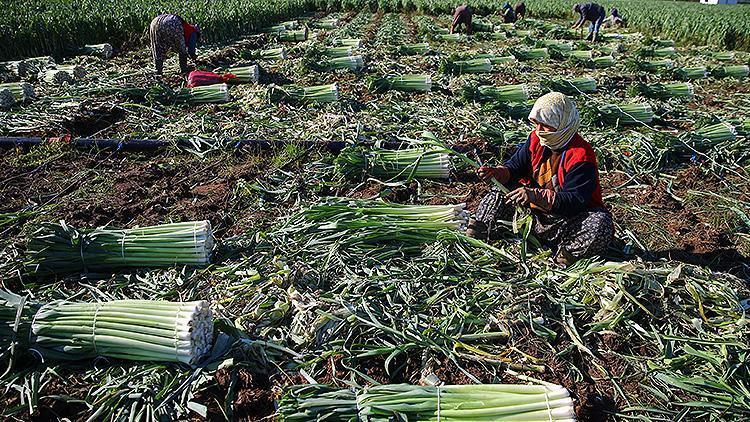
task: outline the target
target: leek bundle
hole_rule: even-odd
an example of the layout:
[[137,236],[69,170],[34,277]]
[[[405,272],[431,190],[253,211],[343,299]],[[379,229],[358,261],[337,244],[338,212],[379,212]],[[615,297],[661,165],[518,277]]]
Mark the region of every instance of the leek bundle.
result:
[[711,55],[715,60],[722,61],[731,61],[735,59],[735,53],[733,52],[715,52]]
[[222,103],[230,101],[227,84],[215,84],[213,85],[199,86],[197,87],[181,89],[174,97],[174,103],[204,104],[205,103]]
[[259,65],[252,65],[250,66],[232,67],[227,69],[227,73],[228,72],[236,76],[236,78],[229,80],[244,83],[257,83],[259,79]]
[[527,37],[531,37],[532,33],[532,30],[513,30],[515,31],[511,31],[514,36],[522,38]]
[[695,67],[683,67],[675,70],[675,74],[679,79],[686,80],[694,80],[706,78],[710,74],[705,66],[697,66]]
[[493,107],[498,113],[512,119],[526,119],[533,108],[534,100],[532,100],[525,102],[496,102]]
[[458,42],[466,39],[466,37],[461,34],[453,33],[455,34],[451,34],[445,33],[447,34],[435,34],[433,37],[435,40],[447,42]]
[[477,19],[473,19],[472,22],[472,28],[473,32],[492,32],[494,31],[494,27],[492,23],[491,22],[487,22]]
[[575,420],[573,402],[566,388],[555,385],[527,385],[495,384],[423,386],[401,384],[373,386],[355,392],[351,389],[341,390],[323,385],[310,384],[289,387],[279,402],[279,412],[284,421],[302,421],[323,420],[335,414],[335,420],[349,420],[386,421],[397,420],[420,421],[500,421],[507,420],[533,422],[571,422]]
[[594,68],[607,68],[611,67],[615,65],[615,58],[609,54],[608,56],[604,56],[596,57],[592,59],[591,63]]
[[286,85],[282,86],[272,85],[269,89],[269,97],[271,102],[305,102],[310,103],[315,102],[319,103],[334,102],[339,101],[339,93],[336,83],[329,85],[324,85],[309,87],[303,87],[295,85]]
[[731,66],[725,66],[716,68],[711,71],[711,75],[718,78],[733,77],[739,79],[743,79],[747,77],[750,73],[750,67],[747,65],[733,65]]
[[255,52],[253,56],[258,59],[265,60],[284,60],[287,58],[285,49],[282,47],[280,48],[276,48],[272,49],[262,50]]
[[464,231],[469,217],[464,204],[452,205],[405,205],[373,200],[359,200],[343,198],[332,198],[327,201],[305,209],[289,220],[292,226],[281,230],[279,234],[294,233],[306,242],[314,242],[320,253],[328,253],[320,246],[324,244],[339,247],[364,247],[365,249],[393,247],[403,253],[420,253],[423,244],[436,241],[441,233],[447,230],[454,231]]
[[674,67],[673,61],[668,59],[663,60],[641,61],[636,62],[636,66],[641,70],[652,72],[656,72],[671,69]]
[[597,89],[597,84],[596,80],[590,77],[580,77],[582,78],[564,79],[557,79],[546,82],[545,85],[552,91],[562,92],[567,95],[578,95],[584,93],[594,93]]
[[449,61],[443,62],[441,70],[445,73],[457,75],[476,73],[487,73],[491,72],[493,68],[490,60],[485,58],[481,58],[477,59]]
[[650,85],[644,84],[635,84],[631,87],[630,92],[631,95],[636,95],[640,94],[646,97],[659,99],[680,98],[692,98],[694,95],[694,90],[693,85],[687,82],[676,82],[678,83],[654,84]]
[[55,62],[53,58],[45,56],[45,57],[28,58],[23,60],[0,63],[0,68],[17,76],[24,79],[36,76],[46,70],[55,67]]
[[399,150],[390,150],[378,148],[366,148],[346,147],[335,159],[336,172],[350,179],[364,179],[369,176],[380,179],[397,180],[430,179],[449,179],[451,168],[450,158],[444,149],[436,147],[415,147]]
[[470,99],[481,101],[495,101],[512,103],[513,102],[524,102],[528,100],[530,91],[528,85],[524,84],[517,84],[519,85],[491,86],[484,85],[478,87],[475,89],[467,87],[464,92],[464,97]]
[[576,50],[569,52],[568,57],[573,61],[586,63],[593,60],[593,54],[591,50]]
[[517,59],[513,56],[500,56],[492,54],[479,54],[474,57],[476,59],[488,59],[492,65],[496,65],[501,64],[517,62]]
[[176,265],[203,266],[209,264],[214,242],[210,223],[205,220],[129,229],[122,229],[103,227],[91,230],[78,230],[62,222],[58,224],[48,223],[40,227],[33,235],[27,247],[27,259],[25,266],[28,272],[35,275],[64,274],[79,272],[100,272],[132,267],[166,267]]
[[295,20],[289,20],[291,21],[286,21],[279,23],[281,24],[278,25],[283,27],[287,30],[291,30],[300,28],[301,25],[300,25],[299,21]]
[[536,49],[527,49],[525,50],[521,49],[512,51],[513,56],[514,56],[520,61],[526,61],[547,59],[550,57],[549,52],[547,48],[538,48]]
[[210,350],[213,336],[212,313],[206,301],[185,302],[174,302],[143,300],[121,300],[97,303],[77,303],[58,301],[43,305],[23,303],[17,296],[15,300],[3,292],[4,300],[0,300],[0,338],[12,338],[17,313],[20,306],[19,328],[14,336],[21,346],[32,350],[44,360],[76,360],[106,357],[140,361],[196,363]]
[[560,53],[558,54],[565,56],[573,50],[573,46],[569,43],[563,41],[553,40],[543,40],[538,44],[547,48],[552,52]]
[[278,33],[279,41],[292,42],[306,41],[308,36],[308,32],[307,27],[299,30],[290,30]]
[[332,58],[347,57],[352,55],[352,46],[342,46],[340,47],[329,47],[322,50],[321,52],[324,56]]
[[736,140],[737,134],[737,130],[732,124],[724,122],[711,125],[702,128],[696,131],[690,132],[683,137],[684,140],[695,149],[701,151],[706,151],[708,148],[720,143],[729,141],[731,142]]
[[339,57],[326,60],[320,63],[320,67],[324,70],[329,71],[341,69],[346,69],[355,72],[361,71],[364,66],[363,58],[360,54],[355,56],[351,56]]
[[312,22],[311,25],[313,28],[324,29],[335,29],[339,27],[339,20],[335,18],[331,18],[333,19],[326,19]]
[[638,51],[640,56],[647,57],[673,57],[677,55],[677,53],[674,47],[657,48],[649,47],[645,47]]
[[107,60],[112,58],[114,54],[114,50],[111,44],[107,43],[102,43],[104,44],[86,45],[81,48],[81,54],[86,55],[99,57],[103,59]]
[[601,122],[613,125],[622,125],[645,124],[653,122],[654,113],[652,108],[648,103],[635,104],[626,104],[622,105],[612,104],[608,104],[601,106],[597,109]]
[[16,104],[30,101],[36,98],[35,92],[31,84],[23,82],[16,82],[14,83],[10,83],[0,84],[0,91],[5,92],[4,97],[0,99],[0,108],[8,108]]
[[369,84],[371,90],[378,92],[385,92],[390,90],[394,90],[408,92],[429,92],[432,87],[432,81],[430,75],[404,75],[400,76],[394,76],[372,79]]
[[362,43],[361,39],[345,38],[341,38],[333,41],[333,46],[344,47],[361,48],[362,44]]
[[400,46],[398,50],[399,54],[404,55],[421,55],[425,54],[429,52],[430,48],[428,43],[424,42],[425,43],[405,44]]
[[49,69],[45,72],[44,79],[47,83],[56,85],[69,84],[75,83],[78,80],[86,76],[86,70],[82,66],[72,65],[61,66],[53,69]]

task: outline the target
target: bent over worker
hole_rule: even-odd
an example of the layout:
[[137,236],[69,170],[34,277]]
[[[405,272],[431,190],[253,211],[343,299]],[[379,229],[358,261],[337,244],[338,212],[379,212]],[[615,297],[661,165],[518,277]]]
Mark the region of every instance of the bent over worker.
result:
[[525,2],[519,2],[515,4],[514,9],[515,14],[517,19],[520,20],[525,18],[527,13],[526,10]]
[[200,28],[196,25],[191,25],[178,15],[172,14],[162,14],[153,19],[149,27],[150,45],[157,74],[161,75],[163,71],[163,66],[167,51],[175,51],[178,53],[181,72],[185,73],[188,71],[187,62],[188,55],[193,61],[197,60],[196,47],[200,37]]
[[517,16],[514,9],[511,6],[509,2],[505,2],[502,7],[502,14],[504,23],[515,23],[517,19]]
[[467,5],[461,5],[456,8],[454,12],[453,19],[450,29],[450,33],[452,34],[458,31],[461,24],[465,25],[466,29],[466,34],[471,36],[472,32],[472,18],[473,10]]
[[579,14],[579,18],[572,28],[576,29],[583,26],[586,21],[590,21],[589,29],[589,33],[586,39],[596,43],[598,35],[606,15],[604,7],[596,3],[588,3],[584,4],[575,4],[572,11]]
[[511,220],[514,206],[530,207],[532,218],[532,233],[541,241],[553,249],[555,262],[561,265],[568,265],[580,259],[604,254],[614,234],[613,216],[604,206],[594,150],[578,133],[580,121],[579,114],[573,101],[562,93],[553,92],[538,98],[528,118],[535,126],[527,141],[500,167],[481,167],[478,171],[479,177],[485,180],[495,179],[512,190],[506,196],[496,186],[481,201],[475,214],[475,218],[470,221],[467,234],[476,238],[487,238],[497,227],[498,220]]

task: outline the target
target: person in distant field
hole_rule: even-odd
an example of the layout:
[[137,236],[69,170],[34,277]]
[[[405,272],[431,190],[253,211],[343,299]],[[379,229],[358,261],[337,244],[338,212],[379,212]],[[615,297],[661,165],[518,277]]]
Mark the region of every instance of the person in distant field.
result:
[[459,26],[463,24],[466,28],[466,34],[471,36],[472,32],[472,16],[473,12],[472,8],[467,5],[463,5],[456,7],[453,17],[453,21],[450,28],[450,32],[451,34],[455,33],[459,30]]
[[621,17],[617,8],[612,8],[610,14],[603,22],[603,28],[614,27],[625,27],[625,20]]
[[180,68],[182,73],[188,72],[187,61],[188,55],[193,61],[197,60],[196,49],[197,44],[200,38],[200,28],[196,25],[192,25],[187,22],[180,16],[173,14],[162,14],[153,19],[149,27],[150,46],[157,74],[161,75],[163,71],[163,65],[168,51],[176,51],[179,55]]
[[573,101],[562,93],[552,92],[538,98],[529,115],[529,119],[535,126],[528,139],[503,166],[495,167],[480,166],[476,174],[485,181],[495,179],[512,191],[505,195],[495,186],[482,200],[468,226],[467,235],[479,239],[488,238],[497,228],[499,220],[512,220],[514,206],[530,207],[532,216],[532,233],[542,242],[553,249],[555,262],[560,265],[568,265],[578,260],[604,254],[614,234],[614,225],[611,213],[604,205],[597,166],[596,155],[592,147],[578,132],[580,121],[579,114]]
[[504,22],[505,23],[515,23],[517,19],[516,13],[515,13],[514,9],[510,6],[509,2],[505,2],[502,7],[502,14]]
[[527,14],[526,11],[526,7],[524,2],[519,2],[515,4],[514,9],[515,14],[517,19],[520,20],[525,18]]
[[596,43],[599,32],[605,18],[605,9],[600,5],[596,3],[588,3],[584,4],[575,4],[573,8],[573,12],[579,14],[578,21],[571,28],[576,29],[583,26],[586,21],[590,21],[589,29],[589,33],[586,39]]

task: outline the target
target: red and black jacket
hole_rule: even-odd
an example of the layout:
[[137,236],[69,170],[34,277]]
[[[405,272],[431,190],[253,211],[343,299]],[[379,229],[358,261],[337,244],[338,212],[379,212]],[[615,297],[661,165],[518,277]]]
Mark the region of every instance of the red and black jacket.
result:
[[[557,174],[559,189],[556,193],[551,213],[561,215],[570,216],[578,214],[588,209],[604,207],[595,153],[591,145],[577,133],[563,150]],[[542,146],[534,130],[527,140],[505,164],[510,173],[510,183],[518,182],[528,186],[534,184],[532,175],[546,157],[553,153],[550,149]]]

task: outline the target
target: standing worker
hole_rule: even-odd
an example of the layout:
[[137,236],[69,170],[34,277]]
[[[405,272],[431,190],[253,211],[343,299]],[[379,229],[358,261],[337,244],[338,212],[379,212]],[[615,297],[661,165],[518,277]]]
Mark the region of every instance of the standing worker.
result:
[[467,35],[472,35],[472,18],[473,10],[467,5],[463,5],[456,7],[453,17],[453,21],[450,28],[450,33],[452,34],[458,31],[460,25],[463,24],[466,26],[466,31]]
[[562,93],[553,92],[543,96],[537,100],[528,118],[535,126],[528,139],[502,167],[479,167],[478,176],[487,181],[495,179],[512,190],[505,196],[499,188],[493,188],[480,202],[474,219],[469,222],[467,235],[476,238],[487,238],[497,228],[497,220],[508,220],[512,218],[513,206],[531,207],[532,234],[554,250],[554,261],[561,265],[569,265],[577,260],[603,254],[614,234],[612,214],[604,207],[597,166],[596,155],[590,144],[582,138],[578,132],[580,121],[579,114],[573,101]]
[[596,3],[589,3],[585,4],[576,4],[573,8],[573,12],[579,14],[579,20],[571,27],[574,29],[581,28],[586,21],[591,22],[589,26],[589,33],[586,39],[590,39],[593,43],[597,41],[598,34],[606,15],[605,10],[602,6]]
[[527,14],[526,11],[526,7],[524,2],[518,2],[514,7],[515,14],[517,19],[520,20],[525,18]]
[[156,69],[158,75],[162,75],[164,61],[166,57],[166,53],[171,50],[176,51],[179,55],[180,68],[182,73],[188,72],[187,61],[188,55],[193,61],[197,60],[196,47],[200,37],[200,28],[196,25],[191,25],[178,15],[172,14],[162,14],[153,19],[150,25],[149,33],[151,50]]
[[510,6],[509,2],[505,2],[502,7],[502,14],[504,23],[515,23],[517,19],[516,13],[515,13],[514,9]]

